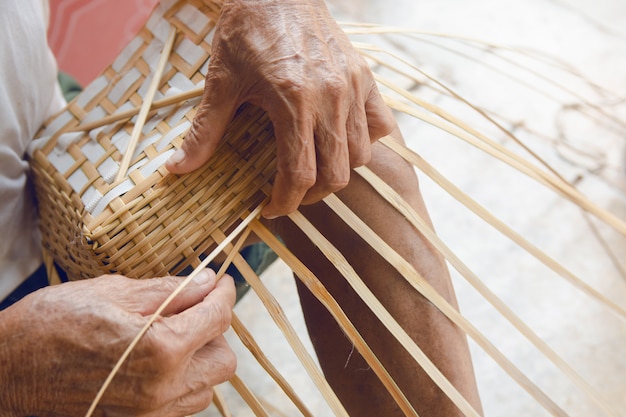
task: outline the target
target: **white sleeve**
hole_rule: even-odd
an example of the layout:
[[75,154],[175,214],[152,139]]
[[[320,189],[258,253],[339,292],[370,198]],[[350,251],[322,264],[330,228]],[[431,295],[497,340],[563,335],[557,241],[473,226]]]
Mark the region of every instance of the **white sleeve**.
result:
[[45,119],[62,108],[64,104],[57,82],[57,69],[55,59],[47,44],[46,35],[46,13],[42,0],[3,0],[0,4],[0,97],[0,232],[2,236],[0,240],[0,300],[4,297],[39,266],[41,259],[36,217],[32,192],[28,182],[28,165],[24,157],[28,145]]

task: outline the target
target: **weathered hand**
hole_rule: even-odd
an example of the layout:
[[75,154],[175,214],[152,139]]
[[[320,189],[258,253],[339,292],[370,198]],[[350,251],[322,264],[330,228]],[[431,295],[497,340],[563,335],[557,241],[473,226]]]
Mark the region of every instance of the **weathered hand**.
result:
[[[183,279],[178,277],[133,280],[118,276],[106,276],[87,281],[72,282],[38,291],[0,314],[0,414],[4,416],[84,416],[99,389],[117,361],[151,315]],[[236,361],[222,334],[228,328],[235,299],[234,286],[231,277],[224,277],[216,285],[215,274],[208,270],[198,276],[204,277],[204,282],[192,282],[169,306],[163,316],[156,321],[141,340],[107,390],[94,416],[184,416],[206,409],[212,398],[212,387],[230,378],[234,372]]]
[[267,111],[274,125],[277,142],[277,172],[270,202],[262,214],[270,218],[288,214],[301,204],[310,204],[347,185],[351,168],[367,163],[370,158],[370,144],[391,131],[396,126],[390,111],[384,104],[368,66],[333,19],[322,0],[227,0],[224,4],[213,41],[213,51],[206,81],[205,94],[192,126],[179,150],[166,165],[170,172],[181,174],[197,169],[212,155],[239,105],[247,101]]

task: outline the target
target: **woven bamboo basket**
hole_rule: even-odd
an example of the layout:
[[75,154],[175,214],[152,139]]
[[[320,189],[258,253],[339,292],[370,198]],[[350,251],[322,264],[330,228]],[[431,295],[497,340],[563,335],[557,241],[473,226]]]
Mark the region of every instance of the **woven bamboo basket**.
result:
[[[44,251],[74,280],[116,272],[135,278],[176,274],[190,267],[199,269],[223,250],[228,256],[226,263],[234,262],[257,293],[267,302],[268,310],[272,310],[272,296],[236,252],[246,234],[253,232],[272,248],[297,275],[315,283],[316,277],[258,221],[259,211],[269,195],[275,170],[275,149],[272,126],[264,111],[246,104],[239,109],[214,157],[204,167],[184,176],[169,175],[162,165],[179,146],[194,116],[202,91],[211,51],[211,38],[220,10],[220,1],[161,1],[146,24],[111,65],[60,113],[45,124],[31,150],[31,161],[40,214]],[[409,90],[416,86],[430,85],[433,91],[462,102],[462,98],[408,61],[372,45],[355,43],[371,64],[388,105],[398,113],[445,131],[501,160],[600,219],[626,236],[626,224],[614,215],[597,206],[548,167],[540,168]],[[604,415],[618,415],[602,397],[478,279],[392,189],[365,167],[356,170],[364,178],[418,229],[471,284],[524,336],[585,393]],[[418,290],[464,331],[544,408],[554,415],[568,415],[447,302],[430,289],[404,259],[391,250],[333,195],[325,200],[328,206],[413,282]],[[488,223],[603,306],[624,319],[626,311],[524,239],[457,188],[412,150],[387,137],[380,141],[406,159]],[[259,350],[241,322],[235,317],[233,328],[305,416],[310,413]],[[428,362],[421,361],[418,347],[409,342],[405,347],[467,416],[478,415]],[[326,247],[326,256],[341,267],[341,256],[298,212],[290,216],[318,247]],[[305,356],[298,356],[337,415],[345,415],[319,371]],[[267,415],[261,404],[238,377],[231,381],[257,415]],[[393,34],[401,31],[373,26],[355,25],[344,28],[354,35]],[[373,310],[378,307],[348,269],[344,275]],[[360,346],[358,338],[343,318],[338,305],[328,306],[356,346]],[[288,326],[280,327],[297,352],[301,346]],[[402,339],[402,331],[382,313],[395,337]],[[230,415],[220,394],[215,398],[223,415]],[[487,122],[499,125],[480,108],[476,109]],[[400,405],[407,415],[417,415],[407,403]],[[410,39],[418,34],[403,30],[402,35]],[[402,395],[393,395],[401,403]]]

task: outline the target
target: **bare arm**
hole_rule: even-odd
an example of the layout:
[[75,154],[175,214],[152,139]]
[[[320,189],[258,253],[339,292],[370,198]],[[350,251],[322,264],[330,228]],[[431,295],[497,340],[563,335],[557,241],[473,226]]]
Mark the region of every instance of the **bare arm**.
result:
[[[123,352],[156,309],[183,279],[176,277],[159,278],[137,281],[118,276],[106,276],[87,281],[72,282],[38,291],[0,313],[0,415],[7,416],[84,416],[100,387]],[[148,331],[112,383],[99,406],[99,411],[109,415],[183,416],[205,409],[212,399],[212,387],[232,377],[236,361],[222,334],[228,328],[235,295],[232,279],[227,277],[216,283],[214,272],[206,272],[203,282],[191,283]]]

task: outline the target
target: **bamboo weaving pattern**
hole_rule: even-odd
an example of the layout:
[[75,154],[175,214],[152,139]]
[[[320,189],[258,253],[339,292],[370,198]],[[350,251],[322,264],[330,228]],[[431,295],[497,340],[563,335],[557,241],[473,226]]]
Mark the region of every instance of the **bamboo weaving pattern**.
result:
[[[244,237],[253,232],[270,247],[326,307],[407,416],[418,415],[339,306],[307,266],[298,259],[256,218],[271,191],[275,168],[275,148],[272,126],[264,111],[246,104],[239,109],[214,157],[203,168],[182,177],[169,174],[162,165],[181,144],[195,114],[211,54],[211,39],[221,5],[219,1],[161,1],[143,28],[117,59],[63,111],[45,124],[30,151],[40,215],[44,249],[72,279],[85,279],[108,273],[118,273],[137,278],[180,273],[189,267],[199,270],[222,251],[236,265],[265,306],[335,414],[347,415],[270,292],[238,253]],[[387,104],[399,115],[430,125],[472,145],[503,162],[626,237],[626,221],[596,204],[539,158],[489,110],[474,105],[406,59],[373,44],[355,41],[355,45],[370,63]],[[364,166],[354,170],[407,219],[483,297],[508,322],[584,394],[602,415],[619,417],[621,413],[588,381],[541,338],[454,253],[398,194]],[[550,415],[569,416],[563,406],[534,382],[476,327],[441,297],[411,265],[390,248],[333,194],[324,200],[326,205],[406,278],[408,282],[469,336],[483,350]],[[626,320],[626,309],[534,245],[449,181],[421,156],[389,137],[380,140],[475,214],[603,308]],[[316,244],[386,327],[466,416],[479,416],[377,300],[343,256],[303,215],[296,211],[289,218]],[[524,148],[528,156],[521,156],[440,106],[414,93],[415,85],[473,108],[483,121]],[[286,378],[277,371],[241,321],[235,316],[232,328],[304,416],[313,415]],[[398,36],[408,42],[442,36],[369,25],[344,25],[350,36]],[[269,405],[255,395],[238,375],[231,382],[257,416],[271,415]],[[214,399],[221,416],[231,415],[226,400],[219,392]],[[588,106],[602,118],[612,118],[599,107]]]

